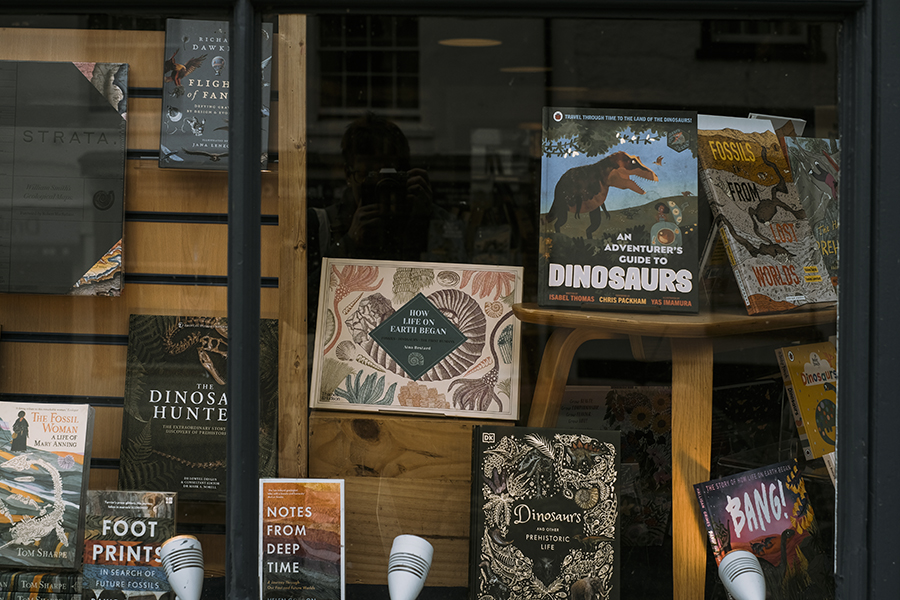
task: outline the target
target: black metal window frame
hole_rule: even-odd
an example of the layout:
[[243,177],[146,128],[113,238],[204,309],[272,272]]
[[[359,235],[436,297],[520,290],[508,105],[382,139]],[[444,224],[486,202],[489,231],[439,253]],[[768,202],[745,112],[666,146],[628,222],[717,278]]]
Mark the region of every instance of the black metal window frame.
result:
[[[900,370],[900,354],[893,343],[900,338],[900,322],[893,310],[900,293],[900,261],[890,225],[896,195],[891,176],[900,155],[896,141],[900,134],[900,3],[890,0],[556,0],[552,2],[529,0],[320,0],[314,1],[194,0],[189,4],[192,15],[220,14],[231,6],[235,72],[232,110],[233,162],[229,174],[228,299],[231,345],[235,364],[245,365],[229,379],[229,397],[253,396],[257,374],[260,261],[259,209],[260,181],[258,162],[261,141],[254,127],[260,97],[255,67],[259,64],[258,22],[262,13],[359,13],[489,16],[529,16],[668,19],[771,19],[832,20],[842,23],[839,95],[841,132],[845,175],[841,213],[842,264],[838,328],[841,407],[839,416],[836,574],[839,599],[896,599],[900,583],[899,521],[893,514],[900,487],[900,471],[893,463],[900,450],[900,411],[894,381]],[[229,599],[254,600],[259,597],[256,569],[257,523],[245,515],[257,513],[256,457],[258,409],[250,403],[235,406],[236,417],[229,420],[226,586]],[[111,13],[185,15],[185,3],[171,0],[144,1],[94,0],[73,5],[69,0],[33,0],[25,7],[0,7],[1,13]]]

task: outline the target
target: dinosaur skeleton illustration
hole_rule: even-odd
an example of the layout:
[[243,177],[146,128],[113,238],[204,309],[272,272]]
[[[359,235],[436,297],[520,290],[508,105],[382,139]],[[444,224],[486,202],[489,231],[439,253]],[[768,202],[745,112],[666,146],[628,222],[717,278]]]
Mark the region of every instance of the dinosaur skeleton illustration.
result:
[[[0,468],[10,469],[22,472],[26,472],[33,466],[41,467],[49,473],[53,481],[54,501],[53,508],[48,512],[46,507],[42,508],[32,499],[19,494],[13,494],[9,498],[39,510],[39,515],[21,520],[10,528],[9,532],[11,536],[10,541],[3,545],[0,549],[13,544],[20,545],[26,545],[35,543],[51,532],[55,532],[57,537],[65,547],[69,544],[68,537],[62,525],[65,508],[62,495],[63,487],[62,479],[57,469],[44,459],[34,457],[30,454],[21,454],[1,464]],[[12,521],[13,516],[5,504],[0,501],[0,513]]]
[[[225,380],[214,365],[212,355],[220,355],[223,359],[227,359],[227,326],[221,319],[211,318],[190,318],[181,320],[169,327],[165,334],[163,343],[166,350],[169,354],[180,354],[193,348],[197,350],[200,363],[218,384],[225,385]],[[175,339],[179,332],[188,329],[214,330],[220,337],[216,337],[210,334],[203,335],[201,331],[190,331],[187,336],[180,340]]]

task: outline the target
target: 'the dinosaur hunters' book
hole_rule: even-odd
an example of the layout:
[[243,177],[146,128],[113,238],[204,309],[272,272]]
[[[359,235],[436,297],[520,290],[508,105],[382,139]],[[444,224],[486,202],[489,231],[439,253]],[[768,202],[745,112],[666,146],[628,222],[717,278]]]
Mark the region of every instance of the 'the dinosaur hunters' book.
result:
[[620,432],[518,427],[475,426],[473,436],[472,514],[469,588],[475,600],[524,600],[532,598],[554,598],[560,600],[599,598],[614,600],[620,598],[619,582],[620,546],[618,491]]
[[84,507],[91,447],[94,409],[86,404],[57,404],[30,402],[0,402],[0,488],[0,566],[25,569],[74,570],[80,566],[84,518]]
[[806,598],[829,600],[834,598],[832,561],[825,549],[828,543],[823,541],[796,460],[791,460],[694,485],[714,556],[717,563],[731,550],[751,551],[759,560],[766,581],[766,598],[773,600],[799,600]]
[[836,302],[836,294],[793,181],[790,166],[771,123],[766,120],[698,115],[699,156],[702,186],[713,215],[718,218],[718,231],[722,238],[748,313],[748,315],[788,311],[805,305],[830,304]]
[[[125,388],[119,488],[123,490],[161,490],[178,492],[178,500],[225,501],[226,426],[229,415],[229,399],[226,393],[228,366],[228,329],[226,319],[221,317],[187,317],[131,314],[126,362]],[[260,320],[260,476],[275,476],[277,463],[278,325],[276,320]]]
[[[229,21],[181,19],[167,19],[164,56],[161,60],[163,79],[159,164],[160,168],[227,170],[229,163],[229,136],[230,58]],[[273,35],[273,25],[265,22],[262,26],[262,61],[261,65],[262,93],[261,135],[262,141],[261,168],[266,168],[268,160],[269,103],[271,95],[271,82]]]
[[145,600],[154,600],[171,590],[160,557],[161,544],[176,534],[176,493],[169,492],[90,490],[87,498],[83,574],[84,594],[92,592],[98,597],[104,597],[104,592],[111,597],[141,597]]
[[698,203],[696,113],[683,111],[602,110],[544,107],[543,116],[538,304],[547,307],[590,308],[694,313],[698,311],[697,270],[700,244],[705,240]]

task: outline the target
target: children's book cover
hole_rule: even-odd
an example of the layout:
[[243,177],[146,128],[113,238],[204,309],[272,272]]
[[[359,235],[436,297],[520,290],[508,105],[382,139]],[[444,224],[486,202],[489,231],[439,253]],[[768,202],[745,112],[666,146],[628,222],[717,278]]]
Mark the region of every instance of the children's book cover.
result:
[[283,479],[260,479],[260,539],[259,543],[261,595],[262,600],[302,599],[307,600],[343,600],[345,587],[344,498],[344,481],[339,479]]
[[794,178],[802,204],[809,220],[818,247],[833,284],[837,285],[839,262],[838,244],[839,232],[840,166],[840,143],[838,139],[825,138],[785,137],[787,149]]
[[524,600],[534,598],[554,598],[558,600],[596,598],[619,599],[620,542],[618,482],[621,435],[617,431],[570,430],[555,428],[504,427],[482,425],[473,429],[472,515],[469,589],[475,600]]
[[20,568],[74,570],[80,566],[84,519],[85,494],[87,490],[94,409],[88,405],[14,402],[0,402],[0,492],[0,566]]
[[833,565],[821,536],[796,460],[791,460],[694,485],[716,563],[732,550],[751,551],[759,560],[765,579],[767,600],[800,600],[805,598],[834,599],[834,584]]
[[828,341],[817,343],[807,344],[776,349],[776,355],[806,458],[811,459],[819,458],[835,450],[837,397],[837,352],[833,343]]
[[523,268],[519,267],[468,264],[383,261],[323,258],[310,401],[310,407],[362,411],[388,411],[478,418],[517,419],[519,402],[518,373],[519,365],[520,325],[512,310],[512,305],[521,301]]
[[543,113],[538,304],[549,307],[660,311],[692,313],[699,311],[697,281],[700,244],[705,240],[698,203],[696,112],[545,107]]
[[769,120],[698,115],[699,158],[702,187],[717,225],[748,313],[752,315],[787,311],[806,305],[830,305],[836,301],[836,294],[797,192],[786,157]]
[[85,594],[132,597],[141,596],[152,600],[171,590],[160,557],[161,544],[176,534],[176,492],[89,490],[87,500],[83,570],[83,585]]

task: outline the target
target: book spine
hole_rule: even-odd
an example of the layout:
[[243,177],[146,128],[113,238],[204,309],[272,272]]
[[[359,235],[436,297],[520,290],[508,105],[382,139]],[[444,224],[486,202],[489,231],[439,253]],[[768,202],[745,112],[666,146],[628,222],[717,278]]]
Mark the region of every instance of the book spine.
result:
[[722,242],[726,252],[742,297],[750,315],[756,312],[752,306],[744,280],[743,274],[738,265],[732,250],[732,244],[726,227],[721,225],[719,229]]
[[787,364],[784,349],[779,349],[775,352],[784,383],[786,393],[797,430],[800,438],[804,453],[804,457],[808,460],[813,458],[808,436],[803,420],[799,404]]
[[836,451],[833,451],[823,455],[823,460],[827,471],[834,487],[836,488],[837,477],[836,464]]
[[704,492],[697,486],[693,486],[698,500],[701,514],[703,518],[711,545],[717,564],[720,560],[720,549],[711,520],[708,510]]

